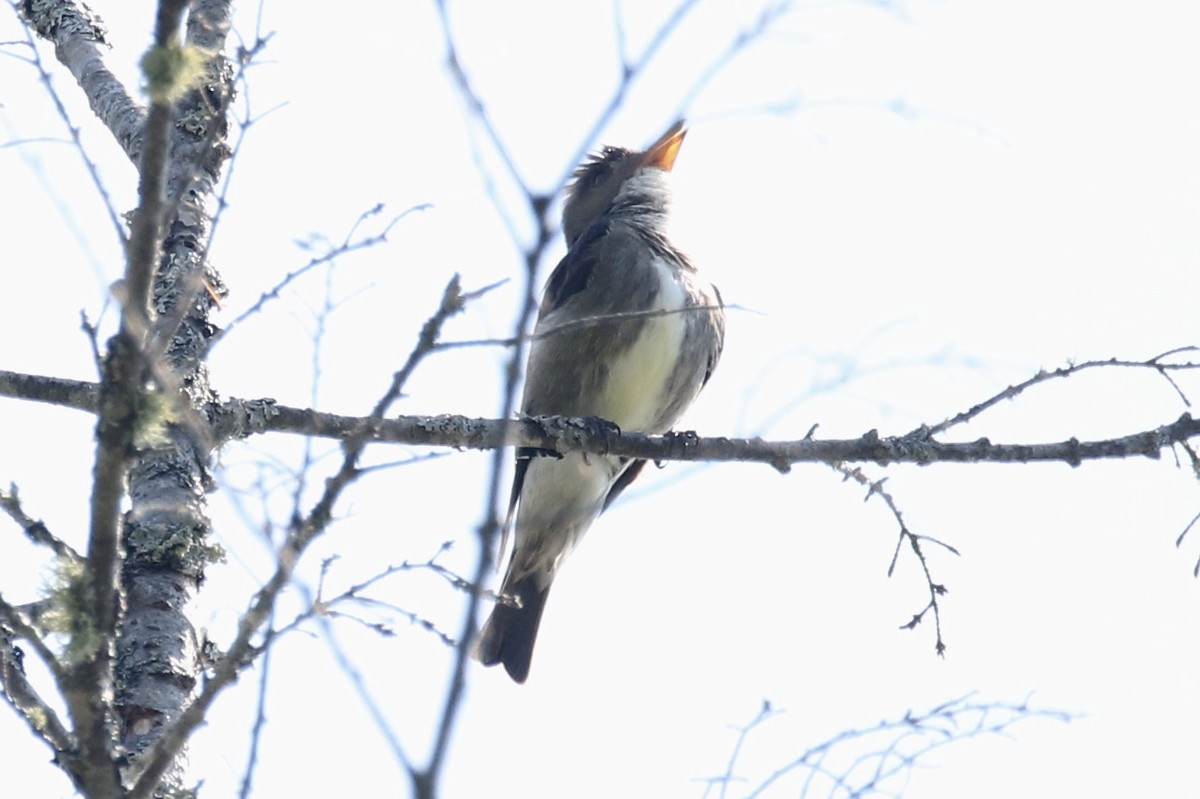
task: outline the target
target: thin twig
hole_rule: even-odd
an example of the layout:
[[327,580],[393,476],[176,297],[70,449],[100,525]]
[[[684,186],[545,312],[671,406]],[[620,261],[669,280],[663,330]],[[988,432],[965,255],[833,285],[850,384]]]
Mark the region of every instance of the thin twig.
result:
[[220,222],[228,205],[227,201],[242,148],[252,127],[288,103],[280,103],[257,115],[251,112],[250,95],[251,86],[246,79],[247,71],[256,64],[256,60],[266,48],[274,36],[274,32],[263,34],[262,29],[264,3],[260,0],[256,17],[253,43],[248,46],[236,31],[239,41],[235,62],[237,66],[236,72],[231,82],[244,105],[244,114],[236,120],[238,124],[238,134],[233,144],[220,188],[215,197],[216,209],[211,218],[205,250],[211,251]]
[[912,617],[901,629],[914,629],[928,612],[932,611],[935,623],[935,652],[943,657],[946,649],[942,634],[939,598],[947,593],[946,587],[933,579],[926,556],[921,546],[921,541],[928,541],[945,549],[955,555],[961,555],[956,548],[940,540],[927,536],[915,534],[909,529],[894,498],[884,487],[885,480],[872,480],[860,468],[838,463],[830,466],[848,479],[868,488],[866,500],[876,496],[884,501],[895,519],[899,528],[896,546],[887,571],[888,578],[893,576],[902,545],[907,541],[923,571],[929,596],[927,605]]
[[330,263],[343,255],[385,243],[392,228],[410,214],[414,212],[427,210],[430,206],[426,204],[420,204],[411,207],[392,218],[380,231],[358,239],[354,238],[358,228],[366,219],[379,215],[385,208],[380,204],[359,214],[344,240],[321,255],[310,259],[307,263],[287,274],[272,287],[265,290],[255,302],[236,317],[210,340],[209,351],[247,319],[262,311],[265,305],[271,301],[279,298],[281,291],[297,279],[318,267]]
[[1143,361],[1134,361],[1111,358],[1104,360],[1092,360],[1076,364],[1069,364],[1051,371],[1042,370],[1025,381],[1011,386],[949,419],[930,427],[928,433],[936,435],[954,426],[966,423],[1003,401],[1013,399],[1032,387],[1053,380],[1067,378],[1086,370],[1118,367],[1152,369],[1165,378],[1188,408],[1191,401],[1168,373],[1174,371],[1190,371],[1200,368],[1200,363],[1193,362],[1175,363],[1165,363],[1164,359],[1178,354],[1195,352],[1200,350],[1197,346],[1183,346],[1166,351]]
[[[127,230],[99,173],[98,168],[89,156],[83,143],[80,129],[73,121],[54,85],[52,77],[45,67],[33,37],[32,29],[25,27],[26,42],[32,54],[27,60],[35,69],[51,100],[59,117],[62,121],[93,185],[106,210],[118,242],[124,245],[127,240]],[[137,108],[131,99],[126,98],[131,109]],[[11,0],[15,10],[19,4],[16,0]],[[98,53],[92,48],[96,60],[99,61]],[[112,78],[113,84],[119,86],[119,82]],[[89,93],[89,100],[94,99]]]
[[14,636],[27,642],[37,654],[60,685],[66,673],[62,662],[58,656],[50,649],[36,629],[28,623],[18,607],[11,605],[0,595],[0,626],[11,630]]
[[[906,782],[914,768],[937,750],[955,743],[987,735],[1003,735],[1018,722],[1033,718],[1044,718],[1068,723],[1080,717],[1077,713],[1054,709],[1033,707],[1027,702],[978,702],[970,694],[948,701],[922,712],[909,711],[896,718],[883,720],[873,725],[844,730],[820,743],[808,747],[800,754],[765,777],[746,795],[748,799],[762,796],[781,779],[798,771],[807,773],[798,795],[806,798],[817,790],[816,778],[824,778],[829,795],[860,797],[878,794],[898,796],[904,792],[893,787],[893,781]],[[875,748],[856,753],[850,748],[853,743],[864,749],[875,740],[881,740]],[[722,782],[723,776],[708,782]]]
[[0,609],[0,693],[36,736],[46,742],[52,749],[56,758],[65,757],[75,749],[75,741],[55,711],[41,696],[26,675],[21,652],[13,641],[2,617],[8,615]]
[[53,550],[55,554],[74,563],[79,563],[81,559],[79,553],[57,536],[50,532],[42,520],[35,520],[25,513],[21,505],[17,488],[15,484],[7,490],[0,489],[0,508],[22,528],[29,539],[35,543],[47,546]]
[[[266,724],[266,706],[272,662],[271,654],[273,648],[265,647],[261,661],[255,716],[250,736],[250,748],[239,791],[239,799],[249,799],[252,792],[253,778],[258,762],[258,756]],[[267,638],[272,634],[274,613],[267,625]]]

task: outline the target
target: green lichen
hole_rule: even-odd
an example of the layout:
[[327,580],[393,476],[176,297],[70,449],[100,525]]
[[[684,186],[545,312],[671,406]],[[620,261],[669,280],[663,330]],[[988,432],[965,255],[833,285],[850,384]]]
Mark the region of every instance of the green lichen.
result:
[[224,560],[226,553],[220,545],[210,541],[203,526],[178,524],[169,526],[160,524],[152,526],[129,525],[126,542],[130,554],[129,561],[144,565],[154,565],[201,579],[208,565]]
[[138,449],[145,450],[165,446],[169,443],[168,425],[177,420],[177,412],[176,403],[159,391],[148,391],[138,395],[137,411],[133,434],[133,442]]
[[48,632],[63,634],[67,640],[65,659],[71,663],[78,663],[92,656],[103,643],[103,638],[94,627],[89,576],[83,561],[65,558],[59,558],[56,564],[49,592],[50,606],[40,617],[39,622]]
[[189,89],[199,85],[205,74],[205,65],[209,55],[196,47],[172,41],[164,45],[150,48],[142,58],[141,65],[146,82],[146,89],[152,100],[159,102],[172,102]]

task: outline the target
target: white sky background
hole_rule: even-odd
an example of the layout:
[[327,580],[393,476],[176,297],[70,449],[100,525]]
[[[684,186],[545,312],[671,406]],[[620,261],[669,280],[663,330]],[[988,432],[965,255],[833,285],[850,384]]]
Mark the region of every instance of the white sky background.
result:
[[[943,604],[947,659],[934,657],[932,626],[896,631],[924,602],[924,584],[911,557],[886,579],[896,529],[885,508],[819,465],[781,475],[756,464],[651,471],[595,528],[555,584],[527,686],[474,666],[445,781],[445,796],[701,796],[700,778],[722,772],[734,737],[727,726],[750,720],[764,698],[788,712],[750,737],[739,773],[750,787],[804,748],[838,732],[978,690],[980,700],[1021,701],[1088,714],[1069,725],[1040,719],[934,754],[912,778],[909,796],[1194,796],[1199,711],[1200,529],[1177,550],[1173,541],[1198,510],[1195,478],[1171,458],[1080,466],[939,466],[883,469],[910,526],[959,547],[961,558],[930,550],[935,577],[951,589]],[[678,240],[732,304],[725,356],[707,392],[684,422],[703,434],[790,436],[901,433],[960,411],[1043,367],[1096,358],[1142,358],[1199,341],[1195,320],[1200,244],[1200,57],[1187,4],[1151,3],[912,3],[895,12],[866,3],[814,4],[733,63],[686,110],[693,125],[676,167]],[[472,289],[519,274],[520,261],[479,183],[462,110],[444,70],[441,37],[430,4],[348,4],[340,17],[307,4],[267,3],[262,26],[278,32],[249,78],[253,112],[288,103],[249,130],[213,255],[232,291],[222,325],[310,256],[294,243],[320,234],[339,241],[360,212],[383,201],[391,214],[422,202],[434,207],[399,223],[386,246],[340,259],[329,283],[339,306],[326,322],[319,407],[365,414],[402,361],[453,271]],[[95,377],[78,310],[96,316],[123,263],[109,222],[71,147],[45,142],[0,150],[0,229],[7,290],[0,292],[0,368],[84,379]],[[473,3],[454,6],[463,62],[529,185],[551,192],[613,86],[617,69],[608,3]],[[321,636],[293,635],[276,650],[257,788],[259,795],[408,791],[406,781]],[[368,476],[339,509],[343,518],[311,552],[301,582],[312,587],[320,557],[342,555],[331,578],[339,588],[455,541],[445,563],[466,572],[483,510],[488,456],[468,453]],[[1009,443],[1117,436],[1169,422],[1185,410],[1173,388],[1150,372],[1091,373],[1038,389],[985,415],[958,436]],[[17,482],[30,512],[78,547],[85,539],[92,420],[68,411],[7,401],[0,405],[0,483]],[[292,406],[310,404],[313,313],[324,301],[325,272],[313,272],[216,349],[210,366],[222,396],[272,396]],[[399,636],[384,640],[345,620],[332,629],[411,757],[422,763],[449,653],[435,638],[397,619]],[[294,467],[299,443],[274,436],[228,447],[213,514],[230,562],[211,570],[200,614],[221,642],[271,562],[261,535],[230,507],[231,488],[251,485],[264,458]],[[667,127],[698,72],[750,16],[713,1],[680,32],[598,142],[642,147]],[[502,351],[464,350],[436,356],[419,371],[397,413],[496,414]],[[208,797],[234,796],[244,765],[258,670],[227,694],[192,751]],[[13,59],[0,59],[0,140],[64,136],[33,70]],[[135,172],[80,102],[71,78],[43,51],[119,212],[134,205]],[[0,712],[6,783],[29,795],[68,796],[71,791],[11,712]],[[94,2],[111,30],[113,67],[136,84],[134,64],[150,38],[152,2]],[[400,575],[380,594],[455,631],[460,597],[429,575]],[[44,556],[1,523],[0,585],[10,602],[36,598]],[[474,306],[446,330],[450,340],[509,335],[519,278]],[[663,12],[641,3],[625,23],[635,53]],[[287,520],[287,483],[264,470],[278,486],[274,520]],[[12,13],[2,13],[0,41],[22,38]],[[251,38],[257,6],[246,4],[237,24]],[[408,454],[376,447],[372,463]]]

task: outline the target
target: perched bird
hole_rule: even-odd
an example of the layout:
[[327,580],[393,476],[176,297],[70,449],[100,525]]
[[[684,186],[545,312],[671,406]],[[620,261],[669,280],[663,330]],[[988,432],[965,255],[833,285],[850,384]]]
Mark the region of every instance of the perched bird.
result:
[[[670,194],[667,178],[686,132],[680,120],[643,153],[608,146],[577,168],[563,208],[563,228],[568,250],[547,281],[531,346],[521,412],[527,416],[548,415],[601,418],[625,431],[658,434],[669,431],[711,376],[723,347],[724,313],[720,296],[666,236]],[[526,681],[542,612],[553,580],[563,562],[593,522],[638,475],[645,461],[608,455],[569,453],[559,457],[539,457],[537,451],[519,450],[506,531],[513,529],[513,550],[501,591],[515,603],[497,602],[481,633],[476,654],[484,665],[502,664],[515,682]]]

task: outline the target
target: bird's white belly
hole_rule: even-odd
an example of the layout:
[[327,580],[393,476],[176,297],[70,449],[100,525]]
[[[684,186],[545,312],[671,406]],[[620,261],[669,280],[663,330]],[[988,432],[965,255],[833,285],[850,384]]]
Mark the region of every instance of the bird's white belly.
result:
[[529,465],[521,495],[515,535],[517,550],[522,554],[519,574],[541,574],[539,585],[544,588],[603,509],[604,500],[623,465],[617,457],[571,452],[559,458],[535,458]]
[[655,267],[660,273],[660,291],[653,311],[666,312],[648,319],[633,345],[610,364],[603,392],[602,416],[614,422],[624,430],[662,432],[655,429],[666,401],[667,387],[679,359],[687,328],[686,315],[681,312],[686,306],[687,294],[671,270],[656,259]]

